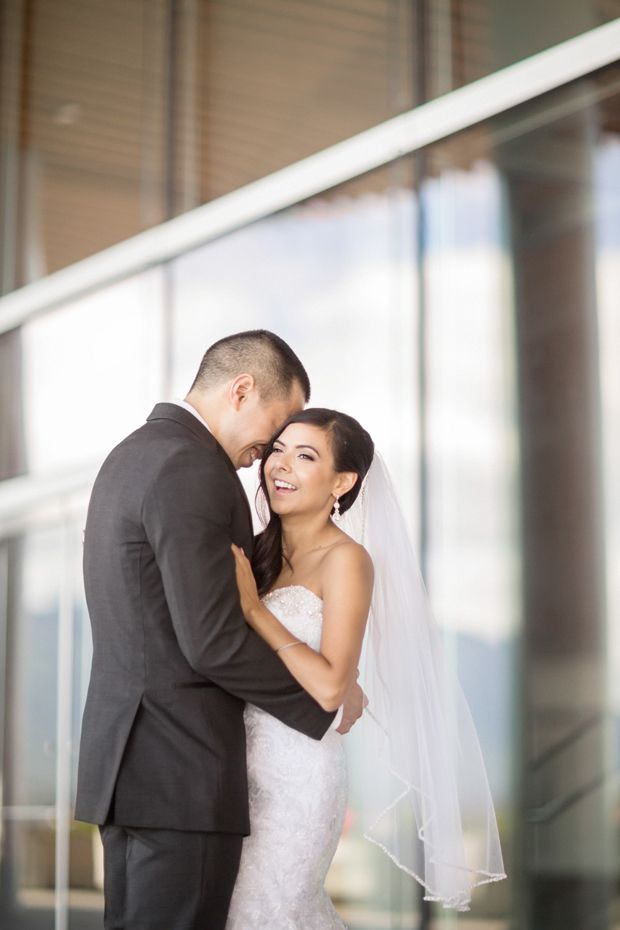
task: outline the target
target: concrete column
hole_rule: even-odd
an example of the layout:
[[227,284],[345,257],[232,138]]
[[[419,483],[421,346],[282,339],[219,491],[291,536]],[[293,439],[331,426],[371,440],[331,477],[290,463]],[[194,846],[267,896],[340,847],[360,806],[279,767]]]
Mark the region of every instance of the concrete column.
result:
[[523,644],[520,682],[521,734],[519,773],[521,800],[515,863],[515,927],[531,930],[601,930],[609,926],[612,823],[605,782],[608,750],[606,711],[603,557],[599,454],[599,403],[595,301],[595,255],[592,184],[592,121],[597,117],[591,109],[559,120],[501,146],[498,155],[505,180],[513,259],[518,365],[521,453],[521,515],[523,583]]

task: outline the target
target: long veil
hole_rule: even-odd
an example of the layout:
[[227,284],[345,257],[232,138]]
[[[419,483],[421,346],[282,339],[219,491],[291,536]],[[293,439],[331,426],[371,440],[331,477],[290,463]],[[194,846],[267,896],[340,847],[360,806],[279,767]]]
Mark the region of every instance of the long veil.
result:
[[362,685],[370,701],[363,717],[364,835],[425,887],[425,900],[442,901],[445,907],[468,911],[473,886],[505,878],[495,814],[478,738],[466,700],[444,649],[440,631],[434,619],[397,495],[382,457],[377,452],[356,503],[341,517],[340,527],[368,550],[375,567],[375,581],[362,670]]

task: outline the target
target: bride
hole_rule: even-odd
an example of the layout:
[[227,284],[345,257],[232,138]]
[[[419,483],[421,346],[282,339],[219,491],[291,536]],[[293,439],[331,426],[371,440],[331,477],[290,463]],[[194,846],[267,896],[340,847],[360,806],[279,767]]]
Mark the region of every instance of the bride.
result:
[[[494,813],[475,731],[465,701],[446,661],[438,629],[434,625],[394,491],[369,434],[351,416],[335,411],[311,407],[290,418],[269,442],[260,469],[261,490],[268,505],[268,523],[257,541],[252,566],[242,551],[233,545],[242,608],[248,624],[275,650],[295,678],[325,710],[338,709],[356,678],[367,625],[364,686],[369,699],[363,734],[366,784],[364,789],[365,835],[426,888],[426,898],[460,910],[467,910],[473,885],[505,878]],[[295,731],[251,704],[245,708],[251,831],[245,840],[226,930],[325,930],[344,927],[323,886],[342,830],[347,804],[347,776],[343,740],[334,729],[317,742]],[[473,823],[477,829],[474,856],[465,854],[464,834]]]

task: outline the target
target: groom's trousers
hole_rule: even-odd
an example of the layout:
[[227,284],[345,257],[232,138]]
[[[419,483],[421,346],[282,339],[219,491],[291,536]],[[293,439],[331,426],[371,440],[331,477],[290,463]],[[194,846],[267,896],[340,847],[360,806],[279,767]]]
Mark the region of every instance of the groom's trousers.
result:
[[104,847],[105,930],[224,930],[233,889],[239,866],[243,837],[238,834],[197,832],[125,827],[117,825],[107,825],[100,828]]

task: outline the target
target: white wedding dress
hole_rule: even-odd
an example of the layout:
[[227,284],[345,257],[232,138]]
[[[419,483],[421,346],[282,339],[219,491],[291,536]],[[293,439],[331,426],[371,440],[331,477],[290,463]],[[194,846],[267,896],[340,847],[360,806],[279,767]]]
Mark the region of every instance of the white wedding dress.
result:
[[[345,926],[336,912],[324,887],[324,882],[343,827],[347,802],[347,772],[342,736],[332,729],[319,741],[306,737],[255,706],[247,705],[245,715],[251,834],[244,841],[239,872],[232,899],[226,930],[345,930]],[[322,625],[322,601],[317,595],[302,586],[287,586],[263,596],[263,602],[294,636],[319,651]]]

